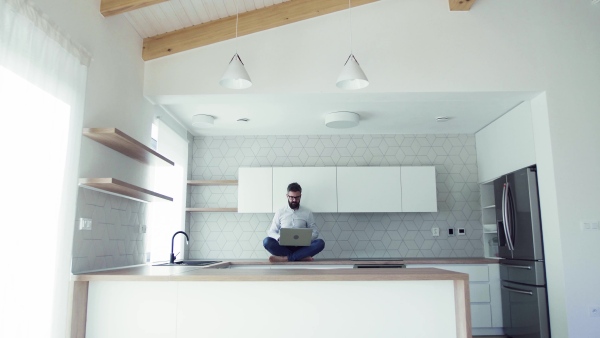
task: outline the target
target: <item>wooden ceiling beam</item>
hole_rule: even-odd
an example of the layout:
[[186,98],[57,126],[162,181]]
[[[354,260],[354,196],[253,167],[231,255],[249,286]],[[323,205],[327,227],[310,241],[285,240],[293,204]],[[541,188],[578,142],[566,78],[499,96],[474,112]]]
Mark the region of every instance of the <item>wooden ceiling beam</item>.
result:
[[450,11],[469,11],[471,7],[476,0],[449,0],[449,3]]
[[130,11],[170,0],[101,0],[100,13],[105,17],[121,14]]
[[[300,21],[346,9],[348,8],[348,0],[291,0],[279,4],[239,14],[238,29],[238,36],[242,36]],[[144,39],[142,58],[146,60],[154,59],[199,47],[235,38],[235,15],[225,18]],[[378,1],[379,0],[352,0],[352,7],[358,6]]]

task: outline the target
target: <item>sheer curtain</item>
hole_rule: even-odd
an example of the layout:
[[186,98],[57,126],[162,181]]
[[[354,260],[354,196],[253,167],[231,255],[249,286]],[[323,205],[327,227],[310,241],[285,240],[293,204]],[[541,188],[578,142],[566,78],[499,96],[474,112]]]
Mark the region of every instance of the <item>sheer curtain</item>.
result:
[[0,109],[2,120],[0,136],[1,176],[4,180],[1,186],[0,256],[4,260],[3,273],[0,279],[0,337],[66,337],[72,243],[77,189],[77,176],[87,69],[91,56],[76,45],[55,25],[28,0],[0,0]]
[[[148,240],[147,245],[150,251],[152,261],[169,261],[172,235],[177,231],[185,229],[185,213],[187,178],[188,150],[188,142],[180,136],[166,124],[158,120],[158,143],[157,151],[168,158],[175,162],[175,166],[157,166],[155,169],[154,186],[156,190],[174,198],[172,203],[158,202],[148,204],[149,215]],[[179,260],[184,258],[185,238],[182,234],[175,239],[174,252]]]

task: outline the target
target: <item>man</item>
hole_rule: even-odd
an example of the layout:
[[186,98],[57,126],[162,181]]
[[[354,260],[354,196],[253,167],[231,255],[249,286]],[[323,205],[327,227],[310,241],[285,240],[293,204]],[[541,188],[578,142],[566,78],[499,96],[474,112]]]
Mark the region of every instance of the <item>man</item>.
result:
[[[312,212],[305,208],[300,207],[300,202],[302,189],[300,185],[294,182],[288,185],[287,192],[288,206],[279,209],[275,214],[270,228],[267,232],[268,237],[263,240],[263,247],[272,254],[269,259],[270,262],[304,261],[312,261],[314,256],[323,250],[325,245],[324,241],[318,238],[318,233]],[[281,228],[312,228],[312,240],[310,246],[303,247],[289,246],[283,246],[279,244],[280,232]]]

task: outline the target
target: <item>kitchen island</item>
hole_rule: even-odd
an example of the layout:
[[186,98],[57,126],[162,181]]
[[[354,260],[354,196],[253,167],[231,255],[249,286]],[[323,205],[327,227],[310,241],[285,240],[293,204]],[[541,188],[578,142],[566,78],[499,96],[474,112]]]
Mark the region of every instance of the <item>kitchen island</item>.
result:
[[[254,264],[252,269],[239,268],[253,265],[248,262],[225,262],[205,267],[183,266],[140,266],[74,275],[72,337],[149,337],[176,338],[199,337],[261,337],[268,336],[308,337],[471,337],[468,275],[434,268],[350,269],[357,262],[343,261],[288,263],[289,268],[269,269],[285,264]],[[359,264],[398,264],[393,261],[378,262],[374,261]],[[290,268],[310,265],[317,268]]]

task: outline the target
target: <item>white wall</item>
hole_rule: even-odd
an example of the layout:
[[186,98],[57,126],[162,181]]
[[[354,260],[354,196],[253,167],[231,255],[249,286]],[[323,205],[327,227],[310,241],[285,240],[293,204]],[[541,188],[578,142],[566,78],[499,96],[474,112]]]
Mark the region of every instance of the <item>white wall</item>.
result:
[[[600,49],[600,5],[593,5],[590,0],[529,0],[477,1],[469,12],[449,12],[446,0],[383,0],[353,9],[354,52],[372,84],[361,92],[541,91],[547,100],[538,97],[533,114],[546,248],[552,330],[555,337],[591,337],[600,331],[600,321],[588,316],[589,306],[600,304],[600,294],[592,281],[600,279],[600,267],[594,258],[600,256],[600,233],[583,233],[579,227],[580,220],[600,220],[600,178],[599,127]],[[238,49],[255,84],[243,93],[289,93],[340,92],[333,84],[349,51],[346,11],[239,38]],[[234,51],[233,40],[146,62],[145,93],[149,95],[172,94],[212,94],[229,92],[216,84]]]
[[[78,44],[87,49],[92,55],[93,59],[89,67],[85,108],[83,123],[84,127],[117,127],[146,145],[150,143],[150,131],[154,108],[142,96],[143,72],[143,62],[141,58],[142,41],[123,16],[106,19],[99,14],[100,0],[32,0],[49,18]],[[148,167],[83,137],[79,170],[81,177],[114,177],[137,185],[146,186],[151,177]],[[53,337],[65,337],[68,325],[67,320],[56,320]],[[43,135],[35,135],[31,137],[43,137]],[[67,315],[66,308],[63,318]]]
[[[142,40],[123,16],[105,18],[99,14],[100,1],[52,0],[33,0],[50,18],[79,44],[86,48],[92,55],[93,59],[89,68],[84,120],[83,127],[116,127],[146,145],[150,145],[150,133],[154,107],[144,99],[142,90],[144,62],[141,58]],[[151,168],[84,137],[82,141],[80,167],[80,177],[114,177],[136,185],[147,187],[151,185],[149,172]]]

